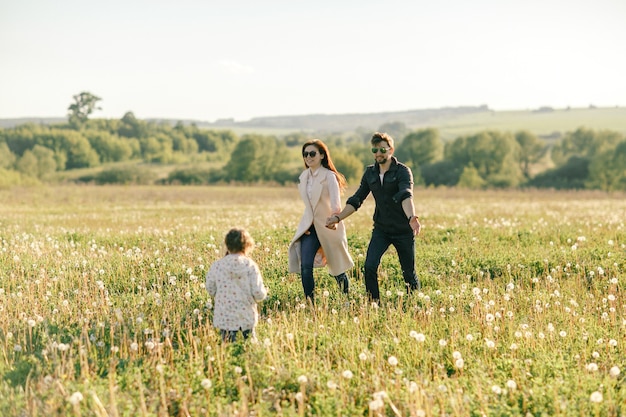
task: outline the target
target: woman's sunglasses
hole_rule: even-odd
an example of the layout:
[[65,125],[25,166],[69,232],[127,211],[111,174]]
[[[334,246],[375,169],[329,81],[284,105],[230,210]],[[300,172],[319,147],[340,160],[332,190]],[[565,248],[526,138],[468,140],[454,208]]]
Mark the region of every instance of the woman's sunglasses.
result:
[[382,147],[378,148],[371,148],[372,153],[375,154],[379,151],[384,154],[388,152],[387,151],[391,148],[387,148]]
[[317,155],[317,151],[313,151],[307,152],[306,151],[302,153],[303,157],[305,158],[309,157],[309,156],[313,158],[314,157]]

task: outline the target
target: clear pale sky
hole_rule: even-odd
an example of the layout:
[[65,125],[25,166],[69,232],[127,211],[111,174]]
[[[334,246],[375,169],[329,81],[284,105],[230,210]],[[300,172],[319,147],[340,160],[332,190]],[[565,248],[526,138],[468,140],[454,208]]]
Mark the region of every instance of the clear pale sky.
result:
[[242,120],[262,116],[383,112],[445,107],[487,105],[496,111],[545,107],[626,106],[626,0],[312,0],[175,0],[0,0],[0,118],[33,117],[64,117],[74,95],[87,90],[103,99],[93,117],[120,118],[129,110],[139,118],[163,118],[214,121],[219,118]]

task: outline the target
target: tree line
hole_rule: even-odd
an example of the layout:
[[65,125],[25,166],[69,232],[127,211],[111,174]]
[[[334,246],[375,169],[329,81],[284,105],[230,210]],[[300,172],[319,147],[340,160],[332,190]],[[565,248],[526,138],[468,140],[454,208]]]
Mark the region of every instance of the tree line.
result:
[[[78,177],[73,181],[94,183],[183,184],[249,183],[268,182],[284,184],[296,181],[303,165],[293,163],[294,156],[310,134],[294,133],[282,136],[254,134],[236,135],[233,131],[201,129],[194,125],[158,123],[138,119],[129,111],[120,119],[89,119],[100,98],[85,92],[73,97],[75,101],[68,109],[68,123],[53,125],[25,124],[11,128],[0,129],[0,186],[53,182],[58,179],[58,173],[86,168],[102,167]],[[452,186],[470,188],[505,188],[528,187],[566,189],[595,189],[607,191],[626,191],[626,137],[619,132],[581,128],[567,133],[557,143],[549,144],[528,131],[507,132],[486,130],[444,142],[436,129],[427,128],[411,131],[401,122],[382,124],[378,130],[389,132],[396,140],[396,157],[413,168],[416,184],[424,186]],[[335,164],[351,183],[358,182],[364,166],[374,161],[368,147],[372,132],[358,129],[350,134],[314,134],[329,144]],[[157,179],[148,166],[160,164],[178,166],[164,178]],[[535,169],[540,162],[544,168],[539,171]]]

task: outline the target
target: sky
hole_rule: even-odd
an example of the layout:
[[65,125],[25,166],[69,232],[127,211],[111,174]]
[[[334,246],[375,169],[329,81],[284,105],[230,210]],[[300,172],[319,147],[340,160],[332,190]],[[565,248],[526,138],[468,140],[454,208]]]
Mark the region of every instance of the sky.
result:
[[65,117],[74,96],[85,90],[101,98],[95,118],[120,118],[130,110],[140,119],[155,118],[208,121],[231,118],[241,122],[256,117],[315,114],[369,113],[450,107],[486,105],[495,110],[522,110],[543,107],[610,107],[626,105],[626,0],[176,0],[0,0],[0,118]]

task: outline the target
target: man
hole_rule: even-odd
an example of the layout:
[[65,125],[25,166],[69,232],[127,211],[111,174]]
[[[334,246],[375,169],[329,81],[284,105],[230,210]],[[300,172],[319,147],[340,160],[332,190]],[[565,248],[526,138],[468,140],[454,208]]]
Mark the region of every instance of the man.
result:
[[371,139],[372,151],[375,157],[375,163],[367,167],[363,175],[358,190],[349,198],[342,212],[327,218],[326,227],[332,227],[359,209],[371,191],[374,197],[376,205],[373,217],[374,226],[366,257],[364,270],[366,290],[372,301],[379,302],[378,269],[382,256],[392,244],[397,252],[407,290],[409,292],[420,288],[420,283],[415,271],[415,236],[419,234],[421,225],[415,211],[413,200],[413,176],[411,170],[394,157],[394,140],[389,134],[376,132]]

